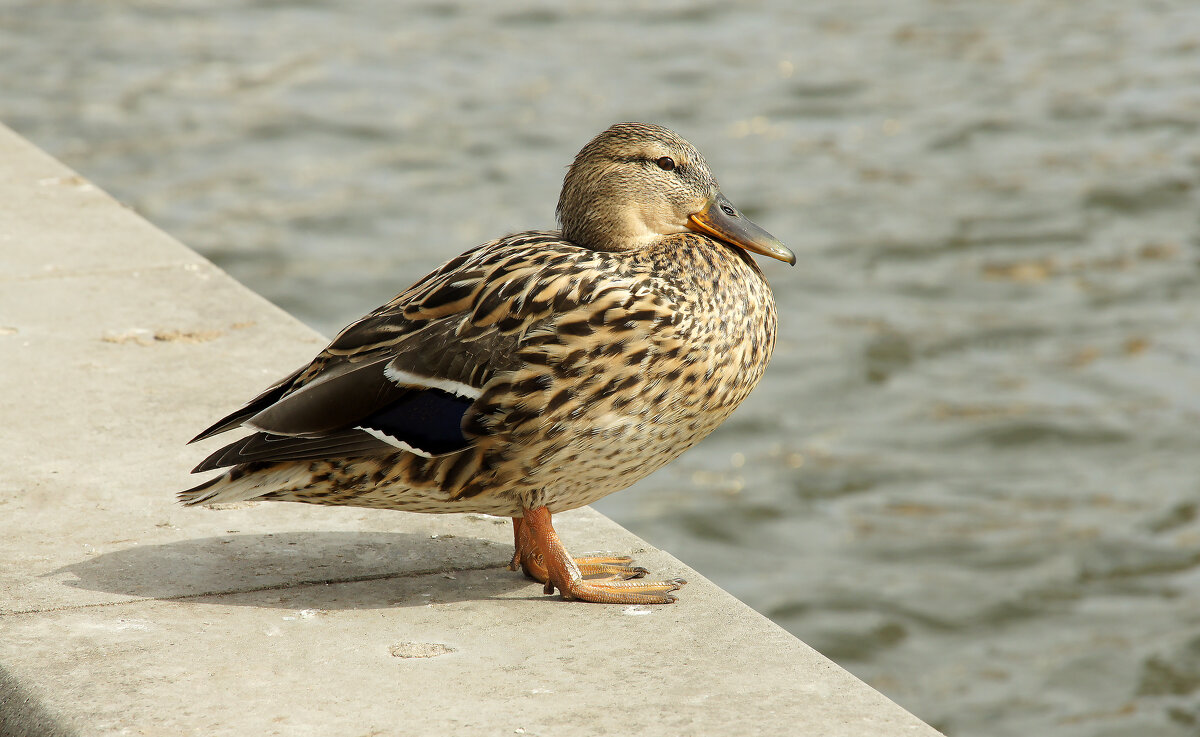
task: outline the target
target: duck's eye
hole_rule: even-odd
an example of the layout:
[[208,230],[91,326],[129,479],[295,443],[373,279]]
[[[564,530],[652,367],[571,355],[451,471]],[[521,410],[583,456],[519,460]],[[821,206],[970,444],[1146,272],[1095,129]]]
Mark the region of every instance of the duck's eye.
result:
[[671,171],[675,169],[676,165],[672,158],[665,156],[657,159],[655,163],[656,163],[658,167],[666,171]]

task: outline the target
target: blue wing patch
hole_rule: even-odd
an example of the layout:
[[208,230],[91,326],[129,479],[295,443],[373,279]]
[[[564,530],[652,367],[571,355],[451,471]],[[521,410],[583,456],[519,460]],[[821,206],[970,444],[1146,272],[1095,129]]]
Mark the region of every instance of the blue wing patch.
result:
[[470,444],[462,431],[462,417],[475,400],[437,389],[427,388],[420,391],[414,391],[369,416],[356,425],[362,429],[375,431],[400,442],[420,452],[431,455],[442,455],[464,449]]

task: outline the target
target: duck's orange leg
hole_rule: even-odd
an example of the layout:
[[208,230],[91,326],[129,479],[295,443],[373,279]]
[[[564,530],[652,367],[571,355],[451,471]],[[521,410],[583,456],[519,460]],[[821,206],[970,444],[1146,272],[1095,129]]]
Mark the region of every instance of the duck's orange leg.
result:
[[[623,557],[584,558],[577,561],[569,556],[552,526],[550,512],[544,506],[536,509],[524,509],[524,518],[513,520],[516,551],[510,565],[513,570],[519,565],[529,576],[546,584],[546,594],[557,588],[565,598],[601,603],[640,604],[660,604],[674,602],[677,598],[669,594],[686,582],[679,578],[668,581],[652,581],[630,580],[645,575],[645,569],[629,566],[631,559]],[[588,579],[588,575],[605,577]]]
[[518,517],[512,517],[514,537],[514,553],[507,567],[511,571],[515,571],[521,567],[522,559],[522,519]]
[[[549,575],[544,563],[544,559],[533,538],[528,526],[524,525],[522,518],[513,517],[514,539],[514,554],[508,565],[510,571],[523,570],[527,576],[542,583],[549,583]],[[631,565],[634,560],[627,556],[587,556],[573,559],[586,580],[626,580],[644,577],[648,572],[646,568]]]

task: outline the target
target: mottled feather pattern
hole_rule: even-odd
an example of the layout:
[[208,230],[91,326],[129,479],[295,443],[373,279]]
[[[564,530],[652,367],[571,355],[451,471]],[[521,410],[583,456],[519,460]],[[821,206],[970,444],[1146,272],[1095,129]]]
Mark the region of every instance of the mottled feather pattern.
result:
[[[464,451],[427,459],[403,451],[377,456],[316,459],[294,469],[295,482],[269,490],[260,498],[435,512],[476,512],[520,516],[522,507],[548,506],[552,513],[585,505],[661,467],[713,430],[745,398],[762,374],[774,342],[776,319],[773,299],[758,266],[744,252],[698,234],[677,234],[640,253],[619,255],[585,249],[561,240],[555,232],[538,232],[492,241],[454,260],[346,330],[287,389],[293,393],[340,361],[365,361],[385,355],[409,371],[450,378],[483,390],[463,419],[464,434],[474,442]],[[459,343],[456,352],[437,349],[449,334]]]

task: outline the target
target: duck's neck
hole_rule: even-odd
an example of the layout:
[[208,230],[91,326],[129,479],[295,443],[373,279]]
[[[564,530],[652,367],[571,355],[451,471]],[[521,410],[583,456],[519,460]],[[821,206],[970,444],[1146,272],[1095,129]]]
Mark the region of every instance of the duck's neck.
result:
[[[616,252],[640,250],[651,246],[665,236],[687,231],[686,223],[666,208],[649,206],[645,203],[623,201],[620,197],[601,192],[585,198],[569,189],[564,190],[558,209],[558,215],[564,237],[572,242],[599,251]],[[597,207],[590,204],[579,205],[598,201],[606,203],[606,207]]]
[[588,248],[599,251],[616,252],[640,250],[654,243],[661,236],[651,230],[641,218],[627,211],[619,215],[605,213],[591,209],[585,209],[580,213],[560,215],[562,232],[565,239]]

